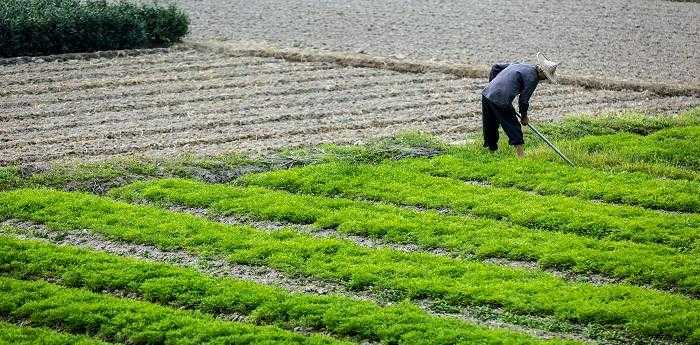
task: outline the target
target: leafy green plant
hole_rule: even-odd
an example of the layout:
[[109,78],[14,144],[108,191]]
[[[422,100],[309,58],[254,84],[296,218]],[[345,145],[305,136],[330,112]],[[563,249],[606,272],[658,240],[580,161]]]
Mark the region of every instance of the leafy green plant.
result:
[[180,205],[196,208],[207,208],[211,213],[221,215],[239,215],[256,219],[282,221],[314,225],[318,228],[334,228],[342,233],[365,236],[395,243],[413,243],[425,248],[441,248],[463,255],[476,255],[483,258],[498,257],[520,260],[536,260],[544,267],[553,267],[587,273],[596,273],[663,288],[677,289],[693,294],[700,294],[700,259],[694,255],[681,254],[665,246],[593,239],[573,234],[534,230],[494,220],[440,214],[436,212],[409,210],[391,205],[311,195],[299,195],[264,188],[209,184],[187,180],[166,179],[138,182],[110,191],[109,196],[135,202],[146,200],[157,204]]
[[[607,135],[589,136],[577,139],[558,142],[560,146],[578,165],[618,172],[622,171],[643,172],[657,177],[700,181],[700,165],[699,150],[696,143],[700,136],[700,126],[683,126],[660,130],[649,135],[642,135],[627,133],[620,133]],[[552,154],[550,149],[545,147],[538,147],[532,151],[531,158],[538,160],[558,161],[560,159]]]
[[245,226],[225,225],[190,215],[167,211],[144,205],[136,206],[88,194],[63,192],[46,189],[21,189],[0,193],[0,219],[12,218],[42,223],[54,230],[87,229],[117,240],[155,245],[161,248],[184,248],[191,252],[208,255],[227,255],[232,262],[273,267],[287,273],[340,282],[350,289],[371,289],[395,291],[398,298],[417,300],[428,298],[441,299],[452,305],[488,305],[523,314],[550,315],[558,319],[579,323],[626,327],[631,332],[646,337],[662,336],[682,341],[700,337],[700,306],[698,301],[682,296],[621,284],[597,285],[570,282],[546,273],[418,253],[408,253],[385,249],[370,249],[341,240],[329,238],[321,239],[287,230],[268,232]]
[[0,321],[0,344],[13,345],[33,345],[40,341],[41,344],[50,345],[108,345],[108,343],[87,337],[83,336],[78,336],[61,333],[50,329],[18,326],[7,322]]
[[96,292],[106,290],[137,294],[149,302],[198,310],[203,312],[246,315],[250,321],[260,324],[271,324],[290,329],[300,327],[328,333],[332,335],[368,341],[396,344],[453,344],[479,342],[496,344],[511,343],[515,344],[538,343],[535,339],[512,332],[489,329],[454,320],[435,317],[429,315],[408,303],[401,303],[386,307],[341,296],[330,296],[290,293],[279,288],[236,279],[211,277],[191,270],[147,261],[122,258],[104,254],[0,236],[0,275],[18,279],[39,278],[69,287],[86,289]]
[[226,343],[249,344],[271,343],[282,344],[350,344],[317,335],[304,336],[269,326],[258,326],[236,322],[225,322],[200,313],[178,310],[148,303],[102,295],[78,289],[63,288],[56,285],[40,281],[24,281],[0,277],[0,315],[8,319],[26,322],[34,326],[55,328],[59,328],[75,334],[85,334],[108,341],[136,344],[217,344]]
[[[554,122],[539,124],[536,126],[550,138],[558,140],[567,139],[577,139],[585,136],[614,134],[622,132],[643,135],[648,135],[660,130],[676,127],[700,125],[700,107],[695,107],[676,115],[649,115],[637,113],[611,113],[598,116],[583,115],[566,118],[560,122]],[[533,137],[532,140],[540,140]]]
[[187,15],[179,9],[172,5],[166,7],[155,4],[136,5],[124,1],[114,2],[103,0],[6,0],[0,3],[0,57],[8,57],[26,55],[43,55],[63,53],[126,49],[169,45],[176,42],[187,33],[189,22]]
[[474,185],[452,178],[429,176],[402,162],[391,162],[375,165],[364,165],[340,163],[322,164],[245,176],[243,180],[249,184],[288,190],[292,192],[368,199],[435,209],[447,208],[455,212],[496,219],[504,219],[516,224],[535,229],[573,233],[598,238],[633,241],[640,243],[659,243],[683,250],[693,250],[700,239],[700,214],[672,214],[630,206],[602,204],[565,196],[553,195],[538,195],[514,189]]
[[409,166],[430,175],[454,178],[467,181],[485,182],[498,187],[513,187],[523,190],[534,191],[540,194],[553,195],[557,194],[607,202],[640,206],[655,209],[699,213],[700,209],[700,182],[683,180],[659,179],[646,173],[636,172],[611,172],[582,167],[573,168],[563,164],[532,159],[521,160],[511,157],[496,157],[480,150],[466,148],[457,150],[452,150],[451,154],[439,156],[429,160],[403,160],[401,166]]

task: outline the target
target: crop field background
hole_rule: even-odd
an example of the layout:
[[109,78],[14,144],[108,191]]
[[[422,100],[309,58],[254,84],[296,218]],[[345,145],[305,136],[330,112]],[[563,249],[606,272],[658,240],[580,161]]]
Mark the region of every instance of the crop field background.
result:
[[[492,154],[472,146],[448,146],[426,137],[397,137],[399,143],[432,149],[432,157],[357,160],[331,156],[314,164],[244,174],[222,183],[210,183],[193,174],[163,175],[145,165],[129,168],[142,174],[139,178],[94,165],[27,175],[17,168],[0,170],[0,339],[8,343],[30,343],[38,337],[60,343],[112,343],[465,344],[477,343],[502,344],[551,343],[668,344],[700,342],[700,231],[700,155],[695,143],[700,137],[700,107],[669,118],[633,117],[569,120],[545,128],[578,163],[576,169],[563,164],[543,146],[530,145],[531,157],[521,161],[504,154]],[[334,152],[372,152],[372,146],[328,147]],[[95,192],[86,192],[103,177],[118,183]],[[242,160],[228,163],[242,168],[255,162]],[[69,181],[83,181],[71,190]]]
[[[134,56],[11,64],[2,68],[0,86],[0,118],[4,122],[0,132],[4,139],[0,146],[0,164],[55,161],[68,159],[97,160],[128,154],[162,157],[188,153],[209,155],[233,151],[258,153],[274,149],[330,143],[364,142],[373,137],[387,137],[406,130],[419,130],[438,135],[449,142],[463,140],[464,132],[477,130],[481,124],[480,91],[488,80],[481,78],[463,78],[441,73],[403,73],[376,68],[360,68],[320,62],[288,62],[282,59],[241,56],[183,48]],[[674,112],[700,103],[700,98],[693,96],[661,97],[649,92],[601,90],[543,84],[535,94],[537,101],[532,107],[539,121],[554,120],[571,113],[637,110],[658,113]]]
[[[27,11],[27,0],[0,2],[1,69],[0,73],[0,344],[359,344],[363,345],[534,344],[700,344],[700,84],[698,80],[700,4],[668,1],[365,1],[174,0],[172,6],[39,0]],[[540,83],[530,105],[532,121],[576,163],[570,167],[525,129],[527,157],[517,160],[502,136],[498,153],[481,148],[481,95],[490,63],[528,59],[540,50],[560,62],[561,84]],[[139,49],[98,51],[104,47]]]

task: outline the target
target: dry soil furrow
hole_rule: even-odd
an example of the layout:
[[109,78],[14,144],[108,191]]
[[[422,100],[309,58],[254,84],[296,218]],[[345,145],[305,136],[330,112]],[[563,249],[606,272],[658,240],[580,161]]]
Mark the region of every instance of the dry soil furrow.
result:
[[38,62],[22,64],[4,65],[0,70],[0,77],[26,73],[44,73],[67,72],[79,70],[87,71],[96,69],[135,65],[146,67],[156,64],[187,62],[207,60],[209,58],[221,58],[221,54],[201,52],[193,49],[186,50],[175,50],[164,54],[160,53],[113,58],[80,59],[46,62]]
[[[464,122],[477,124],[473,129],[480,129],[480,112],[468,112],[461,114],[462,118],[449,119],[440,121],[419,122],[407,124],[392,125],[385,127],[374,127],[346,129],[294,136],[272,136],[226,142],[219,144],[201,144],[184,147],[163,148],[156,150],[148,150],[138,153],[138,155],[161,157],[170,157],[180,155],[184,153],[202,155],[215,155],[222,152],[243,152],[261,154],[267,154],[275,150],[312,146],[322,144],[360,144],[376,139],[391,136],[409,130],[413,131],[419,130],[431,133],[448,128],[462,126]],[[125,154],[107,154],[82,157],[81,161],[87,159],[96,161],[114,158]],[[457,141],[464,140],[464,131],[445,137],[445,139]],[[71,160],[70,156],[61,159]]]
[[381,71],[364,69],[351,69],[342,74],[338,73],[336,69],[318,69],[320,70],[304,71],[303,77],[293,72],[276,73],[271,71],[252,74],[240,74],[212,76],[210,79],[162,81],[150,83],[118,86],[113,88],[103,88],[93,89],[88,92],[84,90],[77,90],[31,95],[15,95],[4,97],[9,102],[1,103],[0,109],[31,107],[43,108],[52,106],[61,106],[56,104],[75,103],[79,104],[88,101],[107,101],[132,97],[147,96],[194,91],[202,91],[232,88],[259,87],[266,84],[271,86],[318,81],[326,79],[336,79],[356,77],[384,75]]
[[[355,290],[351,291],[339,284],[310,278],[289,275],[277,270],[263,266],[254,266],[235,264],[223,258],[217,257],[212,258],[194,255],[184,251],[166,251],[153,246],[114,241],[86,230],[56,232],[38,224],[10,220],[0,223],[0,233],[17,238],[43,241],[62,246],[71,246],[120,256],[170,264],[193,269],[206,275],[246,280],[265,285],[276,286],[293,293],[322,295],[335,294],[362,301],[372,301],[383,307],[392,302],[374,292],[366,290],[359,291]],[[569,333],[548,331],[528,325],[547,324],[529,316],[522,316],[520,320],[527,320],[519,324],[507,321],[507,313],[500,309],[480,307],[491,312],[485,313],[481,310],[477,314],[474,309],[466,308],[459,313],[445,314],[432,300],[422,300],[417,305],[429,314],[460,319],[464,321],[492,328],[507,329],[541,338],[550,339],[556,338],[573,339],[588,342],[593,340],[586,335],[585,327],[573,324],[567,324],[568,328],[575,331]],[[2,226],[8,226],[13,230],[3,230]],[[491,318],[481,317],[487,313]]]
[[[81,154],[90,157],[105,157],[124,154],[131,150],[138,153],[160,154],[176,154],[178,149],[207,154],[216,153],[216,149],[222,150],[257,151],[278,148],[285,145],[312,145],[317,143],[338,141],[353,142],[352,138],[346,138],[336,135],[328,135],[324,133],[314,133],[323,129],[315,129],[306,133],[293,132],[295,131],[269,134],[273,130],[268,128],[267,132],[246,136],[223,138],[217,137],[225,131],[221,130],[213,134],[216,139],[212,141],[205,140],[198,142],[185,141],[181,142],[174,141],[181,137],[182,133],[176,133],[164,136],[157,140],[147,140],[148,143],[139,147],[127,146],[113,151],[114,145],[121,145],[113,140],[97,144],[93,143],[83,143],[92,147],[106,146],[105,150],[97,152],[87,149]],[[440,120],[440,117],[423,119],[415,118],[409,121],[401,121],[397,124],[375,122],[373,126],[381,126],[383,130],[377,130],[365,125],[361,125],[353,131],[359,140],[367,138],[367,134],[371,134],[383,136],[390,135],[403,128],[423,130],[430,132],[448,134],[443,136],[451,140],[458,140],[463,135],[457,131],[442,131],[443,128],[471,129],[478,126],[478,119],[473,118],[466,120],[467,124],[458,116],[448,116],[448,120]],[[64,156],[80,156],[80,145],[71,144],[69,148],[53,147],[30,148],[32,152],[54,152],[46,157],[50,159],[59,159]],[[555,118],[559,116],[555,111],[538,111],[536,117],[545,120]],[[345,129],[352,133],[352,128],[345,127],[336,128],[327,128],[322,130],[334,132]],[[12,156],[12,150],[6,158],[9,161],[22,161],[21,156]],[[188,133],[188,135],[206,138],[213,133]],[[41,154],[34,156],[30,154],[23,161],[40,160]],[[262,128],[252,128],[244,127],[246,131],[253,133],[260,132]],[[377,118],[385,117],[389,114],[368,114]],[[656,100],[648,100],[650,106],[659,104]],[[172,145],[163,145],[158,142],[167,142]],[[637,101],[632,101],[634,105],[639,105]],[[478,109],[470,113],[478,114]],[[450,121],[450,117],[460,120]],[[283,138],[289,134],[292,138]],[[282,123],[287,126],[292,123]],[[301,123],[297,126],[307,126]],[[280,126],[273,123],[273,127]],[[471,127],[470,123],[477,125]]]
[[[665,97],[642,99],[641,100],[633,98],[618,100],[613,99],[600,102],[594,100],[581,104],[573,105],[567,109],[566,114],[590,114],[615,112],[633,111],[652,114],[676,112],[685,110],[692,106],[696,106],[700,105],[700,99],[686,96],[676,96],[672,97]],[[548,119],[553,120],[561,119],[561,116],[555,116]],[[537,110],[537,106],[534,106],[535,110]]]
[[[224,124],[239,124],[263,123],[294,118],[319,118],[329,114],[362,115],[360,114],[415,108],[432,104],[440,104],[450,99],[454,102],[476,102],[475,97],[470,100],[463,97],[459,90],[449,86],[435,86],[428,90],[424,89],[420,87],[408,87],[385,93],[378,93],[383,87],[364,89],[359,93],[342,96],[327,96],[305,102],[272,105],[266,104],[255,105],[258,100],[252,99],[233,106],[215,108],[209,107],[201,107],[205,110],[161,113],[148,119],[144,119],[123,114],[117,119],[119,126],[115,132],[114,123],[101,123],[94,125],[77,122],[74,126],[61,124],[52,130],[33,131],[27,132],[22,136],[0,143],[0,149],[15,146],[65,142],[73,140],[85,140],[89,137],[101,137],[118,138],[129,137],[151,133],[163,133],[172,132],[174,127],[187,128],[187,126],[199,125],[214,121]],[[241,112],[231,108],[245,108],[249,111]]]
[[[346,90],[328,91],[321,93],[304,92],[303,94],[286,93],[282,96],[270,98],[269,91],[255,92],[248,97],[239,97],[225,100],[201,101],[189,100],[175,104],[137,110],[104,112],[99,118],[90,113],[84,113],[63,117],[58,122],[56,118],[23,119],[13,121],[0,130],[0,134],[5,133],[16,135],[22,133],[30,133],[60,130],[66,130],[79,127],[79,130],[86,130],[96,126],[128,122],[148,121],[150,120],[168,118],[172,120],[184,117],[203,116],[234,112],[238,111],[242,114],[250,114],[251,110],[271,108],[286,108],[315,107],[324,103],[341,104],[348,101],[353,102],[372,99],[380,99],[388,95],[396,95],[395,91],[382,94],[387,85],[379,84],[361,88],[361,92],[349,94]],[[411,82],[410,86],[422,84]],[[426,95],[435,90],[426,90]],[[255,98],[263,95],[263,99]],[[442,82],[437,80],[434,85]]]
[[[74,131],[61,130],[53,132],[44,132],[33,135],[27,135],[17,140],[10,140],[0,144],[0,149],[32,145],[55,144],[103,139],[107,138],[119,140],[150,135],[188,131],[194,129],[202,130],[207,129],[222,129],[226,127],[268,123],[282,121],[308,119],[320,119],[334,115],[346,117],[352,116],[354,121],[361,118],[363,114],[375,114],[400,110],[428,108],[432,106],[463,102],[462,97],[455,97],[455,93],[447,93],[447,96],[436,95],[428,98],[424,92],[410,92],[404,89],[400,91],[395,95],[381,95],[380,102],[375,101],[377,97],[355,98],[353,102],[343,107],[343,102],[337,103],[322,103],[317,106],[305,106],[298,109],[291,109],[287,107],[281,107],[274,110],[285,109],[282,113],[271,111],[266,107],[254,114],[247,113],[242,116],[236,116],[242,114],[233,112],[214,114],[204,114],[196,117],[189,114],[173,125],[171,116],[166,117],[165,121],[158,119],[154,121],[130,121],[128,117],[120,124],[116,132],[111,124],[97,127],[83,126]],[[421,100],[406,97],[421,96]],[[476,98],[472,97],[469,101],[476,102]],[[345,110],[332,110],[342,108]]]
[[[88,90],[100,88],[110,88],[127,85],[133,85],[159,83],[182,80],[189,80],[193,81],[213,79],[225,75],[230,77],[238,75],[243,76],[253,73],[262,74],[269,74],[288,73],[310,71],[324,69],[334,69],[333,65],[320,63],[322,64],[311,64],[285,65],[286,70],[274,69],[264,70],[264,68],[269,66],[261,65],[249,70],[242,71],[238,68],[224,68],[218,73],[214,70],[210,70],[202,72],[192,72],[188,74],[181,73],[181,74],[169,76],[155,76],[150,78],[136,77],[101,80],[80,81],[58,85],[51,84],[47,85],[41,85],[28,88],[12,88],[0,90],[0,96],[4,96],[14,94],[30,94],[49,93],[70,90]],[[276,63],[272,65],[280,65]]]
[[147,69],[137,65],[125,65],[130,68],[117,68],[115,69],[105,68],[89,72],[79,70],[72,72],[59,72],[54,75],[47,75],[47,73],[38,73],[35,75],[27,73],[14,75],[15,77],[6,78],[0,82],[0,87],[18,86],[30,84],[34,85],[48,83],[52,84],[93,79],[97,79],[109,77],[120,78],[127,76],[145,76],[159,74],[169,74],[186,72],[191,71],[206,71],[224,68],[255,66],[271,66],[277,64],[283,64],[282,60],[270,58],[265,59],[253,58],[225,59],[218,59],[194,61],[185,63],[175,63],[171,62],[167,63],[154,65]]
[[[26,132],[38,130],[47,126],[39,126],[43,122],[49,123],[49,128],[56,128],[54,119],[43,119],[23,118],[14,122],[14,126],[7,126],[3,129],[0,129],[0,133],[18,132]],[[90,124],[94,122],[97,117],[92,114],[80,114],[78,115],[71,113],[72,116],[66,125],[80,123]],[[551,88],[541,92],[540,95],[571,94],[571,91],[566,88]],[[481,86],[478,80],[470,80],[467,84],[473,92],[478,92]],[[187,99],[181,95],[176,95],[180,101],[176,104],[185,104],[189,103],[200,102],[202,99]],[[465,82],[459,79],[444,79],[445,81],[454,83],[459,85]],[[426,81],[423,79],[413,79],[412,84]],[[256,89],[255,96],[267,94]],[[342,78],[355,76],[352,74],[343,74]],[[276,94],[272,88],[269,93],[273,95],[281,95],[278,93]],[[134,105],[128,105],[129,109],[139,108]],[[300,83],[307,82],[307,80],[296,80]],[[31,122],[29,126],[22,121]],[[175,105],[170,102],[169,107]],[[121,104],[119,107],[128,107]],[[131,115],[130,118],[137,118]],[[337,89],[338,85],[333,85]],[[122,98],[121,102],[126,101]],[[93,111],[96,109],[88,108]],[[320,93],[325,90],[319,90]],[[371,87],[376,85],[365,86]],[[370,76],[366,74],[364,77]],[[310,78],[314,81],[318,80]],[[362,77],[362,74],[357,75]],[[77,109],[71,109],[74,111]],[[64,111],[62,114],[68,111]]]
[[[336,102],[345,101],[349,98],[345,90],[323,92],[323,97],[316,97],[314,93],[301,90],[302,94],[296,94],[283,91],[284,96],[270,98],[267,91],[258,92],[248,97],[238,97],[230,99],[226,97],[208,97],[202,100],[188,100],[146,109],[123,111],[115,111],[102,113],[100,117],[96,117],[89,113],[76,114],[72,116],[62,117],[58,120],[54,118],[22,119],[13,121],[0,130],[0,134],[5,133],[16,135],[22,133],[27,133],[67,129],[79,127],[84,128],[101,125],[122,123],[122,121],[146,121],[154,119],[170,118],[172,119],[210,114],[219,114],[237,111],[244,115],[256,109],[277,108],[283,107],[288,108],[306,106],[313,106],[323,101]],[[351,99],[356,100],[378,98],[382,98],[382,94],[374,94]],[[254,98],[261,95],[267,96],[261,99]],[[224,98],[223,102],[217,98]]]
[[[152,97],[135,97],[136,99],[130,102],[124,99],[117,102],[107,102],[101,107],[97,107],[89,101],[80,108],[63,105],[59,109],[43,110],[26,113],[18,113],[19,109],[14,110],[10,109],[3,110],[4,114],[0,114],[0,119],[14,119],[35,122],[37,118],[54,118],[83,113],[88,113],[94,117],[106,112],[123,111],[176,106],[209,101],[217,101],[247,98],[250,93],[271,99],[275,96],[279,97],[324,92],[348,90],[379,85],[392,85],[404,82],[421,83],[442,80],[441,76],[425,76],[420,78],[404,75],[378,75],[377,78],[372,77],[345,80],[327,77],[322,79],[315,79],[311,81],[313,87],[299,88],[294,84],[285,85],[278,91],[271,91],[267,85],[260,85],[246,89],[238,88],[219,93],[212,93],[211,90],[187,92],[161,95],[156,100]],[[334,81],[332,85],[327,82],[332,79]]]
[[[296,120],[276,123],[260,132],[254,132],[262,130],[257,125],[228,128],[231,132],[227,132],[223,129],[215,129],[197,130],[190,132],[169,133],[140,138],[138,141],[120,142],[110,139],[103,139],[84,142],[72,142],[64,144],[50,145],[39,145],[32,147],[31,151],[25,151],[21,148],[10,150],[0,150],[0,164],[5,165],[18,162],[33,162],[41,160],[46,160],[50,161],[78,157],[100,157],[122,155],[128,153],[138,154],[149,151],[158,151],[166,149],[182,149],[184,153],[190,147],[201,145],[205,146],[247,140],[253,142],[264,139],[285,137],[322,135],[343,130],[362,130],[373,127],[388,128],[409,124],[418,125],[418,129],[438,125],[445,119],[460,120],[465,114],[457,112],[454,103],[442,113],[424,112],[428,116],[416,116],[413,111],[401,114],[401,118],[385,119],[383,114],[372,114],[373,119],[363,122],[353,122],[349,119],[345,120],[341,119],[334,123],[335,119],[329,119],[324,122],[330,125],[317,125],[318,120]],[[263,147],[252,150],[249,146],[245,151],[263,151],[269,148]]]

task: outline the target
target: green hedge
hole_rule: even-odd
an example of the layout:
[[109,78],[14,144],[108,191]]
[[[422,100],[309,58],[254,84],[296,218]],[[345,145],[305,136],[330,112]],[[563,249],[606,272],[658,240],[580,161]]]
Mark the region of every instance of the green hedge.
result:
[[167,46],[180,40],[188,31],[189,19],[183,11],[172,5],[162,6],[157,4],[137,5],[125,1],[115,2],[108,2],[104,0],[2,0],[0,4],[0,56],[5,57],[52,54]]

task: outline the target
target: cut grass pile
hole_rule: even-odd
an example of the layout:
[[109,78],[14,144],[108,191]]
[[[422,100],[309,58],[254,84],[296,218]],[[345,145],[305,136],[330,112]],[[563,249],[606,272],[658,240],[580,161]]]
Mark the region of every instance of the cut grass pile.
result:
[[180,40],[188,31],[189,20],[185,13],[173,5],[164,6],[153,3],[138,5],[124,1],[86,0],[5,0],[0,3],[0,57],[8,57],[32,55],[44,55],[105,50],[114,50],[161,46],[168,46]]
[[407,303],[400,303],[392,306],[380,307],[370,302],[354,300],[343,296],[321,296],[289,293],[281,289],[246,281],[227,278],[215,278],[187,269],[140,260],[115,257],[110,255],[0,236],[0,275],[17,279],[44,279],[67,287],[87,289],[94,292],[107,291],[116,291],[135,294],[150,302],[191,309],[211,314],[237,314],[246,316],[248,321],[257,324],[270,324],[289,329],[300,328],[322,330],[335,336],[395,344],[453,344],[479,341],[485,343],[538,343],[535,339],[505,331],[485,329],[454,320],[433,317]]
[[116,240],[155,245],[161,248],[183,248],[193,253],[227,255],[228,259],[238,263],[268,266],[292,274],[339,282],[354,290],[393,291],[398,298],[441,300],[455,306],[480,305],[497,306],[516,313],[552,316],[560,320],[625,328],[631,332],[647,337],[664,337],[680,340],[697,339],[700,326],[700,306],[696,300],[681,296],[627,285],[596,285],[569,282],[546,273],[418,253],[406,253],[385,249],[372,249],[337,239],[321,239],[287,230],[269,233],[249,227],[224,225],[197,217],[163,210],[149,206],[137,206],[87,194],[64,192],[46,189],[22,189],[0,193],[0,219],[18,219],[40,223],[56,230],[88,229]]
[[135,183],[109,192],[110,196],[134,202],[143,200],[164,205],[181,205],[192,208],[204,208],[216,215],[237,215],[256,219],[280,221],[302,224],[312,224],[320,229],[333,228],[344,234],[359,235],[400,244],[417,244],[424,248],[442,248],[464,256],[475,255],[482,258],[496,257],[517,260],[537,260],[542,267],[570,270],[583,273],[597,273],[635,283],[646,284],[668,289],[677,289],[692,294],[700,294],[700,259],[695,255],[682,254],[668,247],[652,244],[639,244],[622,241],[597,240],[580,235],[546,231],[537,231],[495,220],[440,214],[434,211],[417,211],[384,204],[312,195],[302,195],[262,188],[212,184],[178,179],[164,179]]

